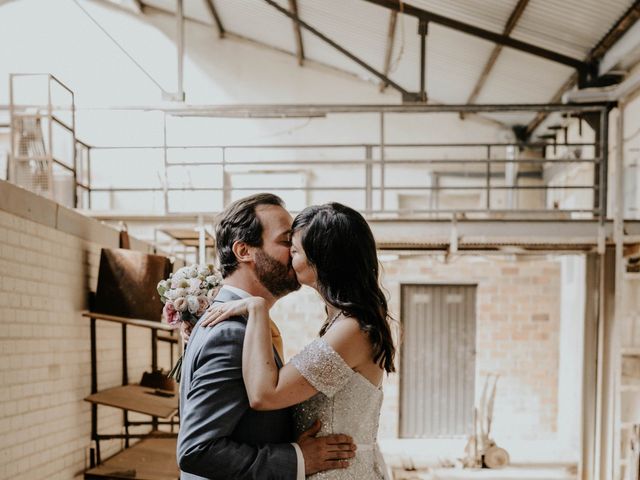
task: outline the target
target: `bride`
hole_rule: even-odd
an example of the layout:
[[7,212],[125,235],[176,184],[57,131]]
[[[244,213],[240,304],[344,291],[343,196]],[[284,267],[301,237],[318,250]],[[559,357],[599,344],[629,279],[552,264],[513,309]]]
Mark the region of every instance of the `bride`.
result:
[[379,283],[379,269],[374,238],[366,221],[358,212],[337,202],[324,205],[308,207],[295,218],[292,228],[291,248],[292,266],[300,283],[312,287],[320,294],[326,305],[327,318],[320,330],[319,336],[279,370],[274,362],[269,315],[263,298],[252,297],[213,306],[205,316],[201,326],[211,326],[235,315],[248,315],[243,352],[243,376],[251,407],[257,410],[275,410],[295,405],[294,414],[297,434],[309,429],[318,419],[321,423],[320,436],[338,433],[349,434],[357,445],[356,456],[351,460],[343,460],[343,469],[321,472],[309,477],[315,479],[363,479],[386,478],[386,470],[376,443],[379,418],[383,396],[381,385],[384,373],[394,372],[395,349],[392,338],[387,303]]

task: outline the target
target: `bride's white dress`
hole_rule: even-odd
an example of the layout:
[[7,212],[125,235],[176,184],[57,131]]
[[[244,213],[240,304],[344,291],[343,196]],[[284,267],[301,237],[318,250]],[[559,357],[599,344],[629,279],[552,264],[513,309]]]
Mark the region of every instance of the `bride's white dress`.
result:
[[291,362],[300,372],[305,379],[320,392],[294,408],[294,416],[297,435],[308,429],[318,418],[322,424],[319,436],[334,434],[346,434],[351,436],[357,445],[357,451],[348,468],[321,472],[306,478],[321,480],[386,479],[386,468],[376,442],[381,407],[383,396],[381,388],[372,384],[365,377],[351,369],[335,350],[320,337],[304,348],[302,352],[293,357]]

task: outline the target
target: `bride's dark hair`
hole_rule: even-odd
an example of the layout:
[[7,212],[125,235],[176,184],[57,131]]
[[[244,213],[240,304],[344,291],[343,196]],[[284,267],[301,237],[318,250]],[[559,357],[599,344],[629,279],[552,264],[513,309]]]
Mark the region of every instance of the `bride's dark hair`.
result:
[[[394,363],[395,349],[391,332],[387,301],[379,283],[379,268],[375,240],[368,224],[361,214],[349,207],[338,203],[329,203],[324,205],[308,207],[296,216],[293,223],[292,233],[301,232],[301,245],[311,266],[315,268],[317,275],[317,289],[324,300],[341,311],[347,316],[357,319],[362,330],[367,333],[372,344],[374,361],[389,373],[395,371]],[[325,322],[320,331],[321,337],[326,331],[328,326]]]

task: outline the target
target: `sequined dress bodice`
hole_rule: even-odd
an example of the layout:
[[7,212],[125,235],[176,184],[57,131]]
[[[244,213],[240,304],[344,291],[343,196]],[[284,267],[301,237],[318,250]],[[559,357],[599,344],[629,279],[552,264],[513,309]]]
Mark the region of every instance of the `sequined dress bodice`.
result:
[[319,436],[334,434],[346,434],[351,436],[358,447],[355,458],[350,460],[349,468],[322,472],[306,478],[317,480],[384,479],[384,463],[376,443],[380,411],[383,397],[382,390],[372,384],[364,377],[350,368],[333,348],[319,337],[290,361],[319,393],[294,408],[294,420],[297,435],[307,430],[318,418],[322,424]]

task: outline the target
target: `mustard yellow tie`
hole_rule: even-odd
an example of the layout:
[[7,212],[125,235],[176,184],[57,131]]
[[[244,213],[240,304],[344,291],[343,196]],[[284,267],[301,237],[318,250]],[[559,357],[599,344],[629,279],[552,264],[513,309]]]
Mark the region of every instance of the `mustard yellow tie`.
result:
[[270,323],[272,343],[277,352],[281,360],[284,364],[283,342],[281,334],[276,324],[272,320]]

